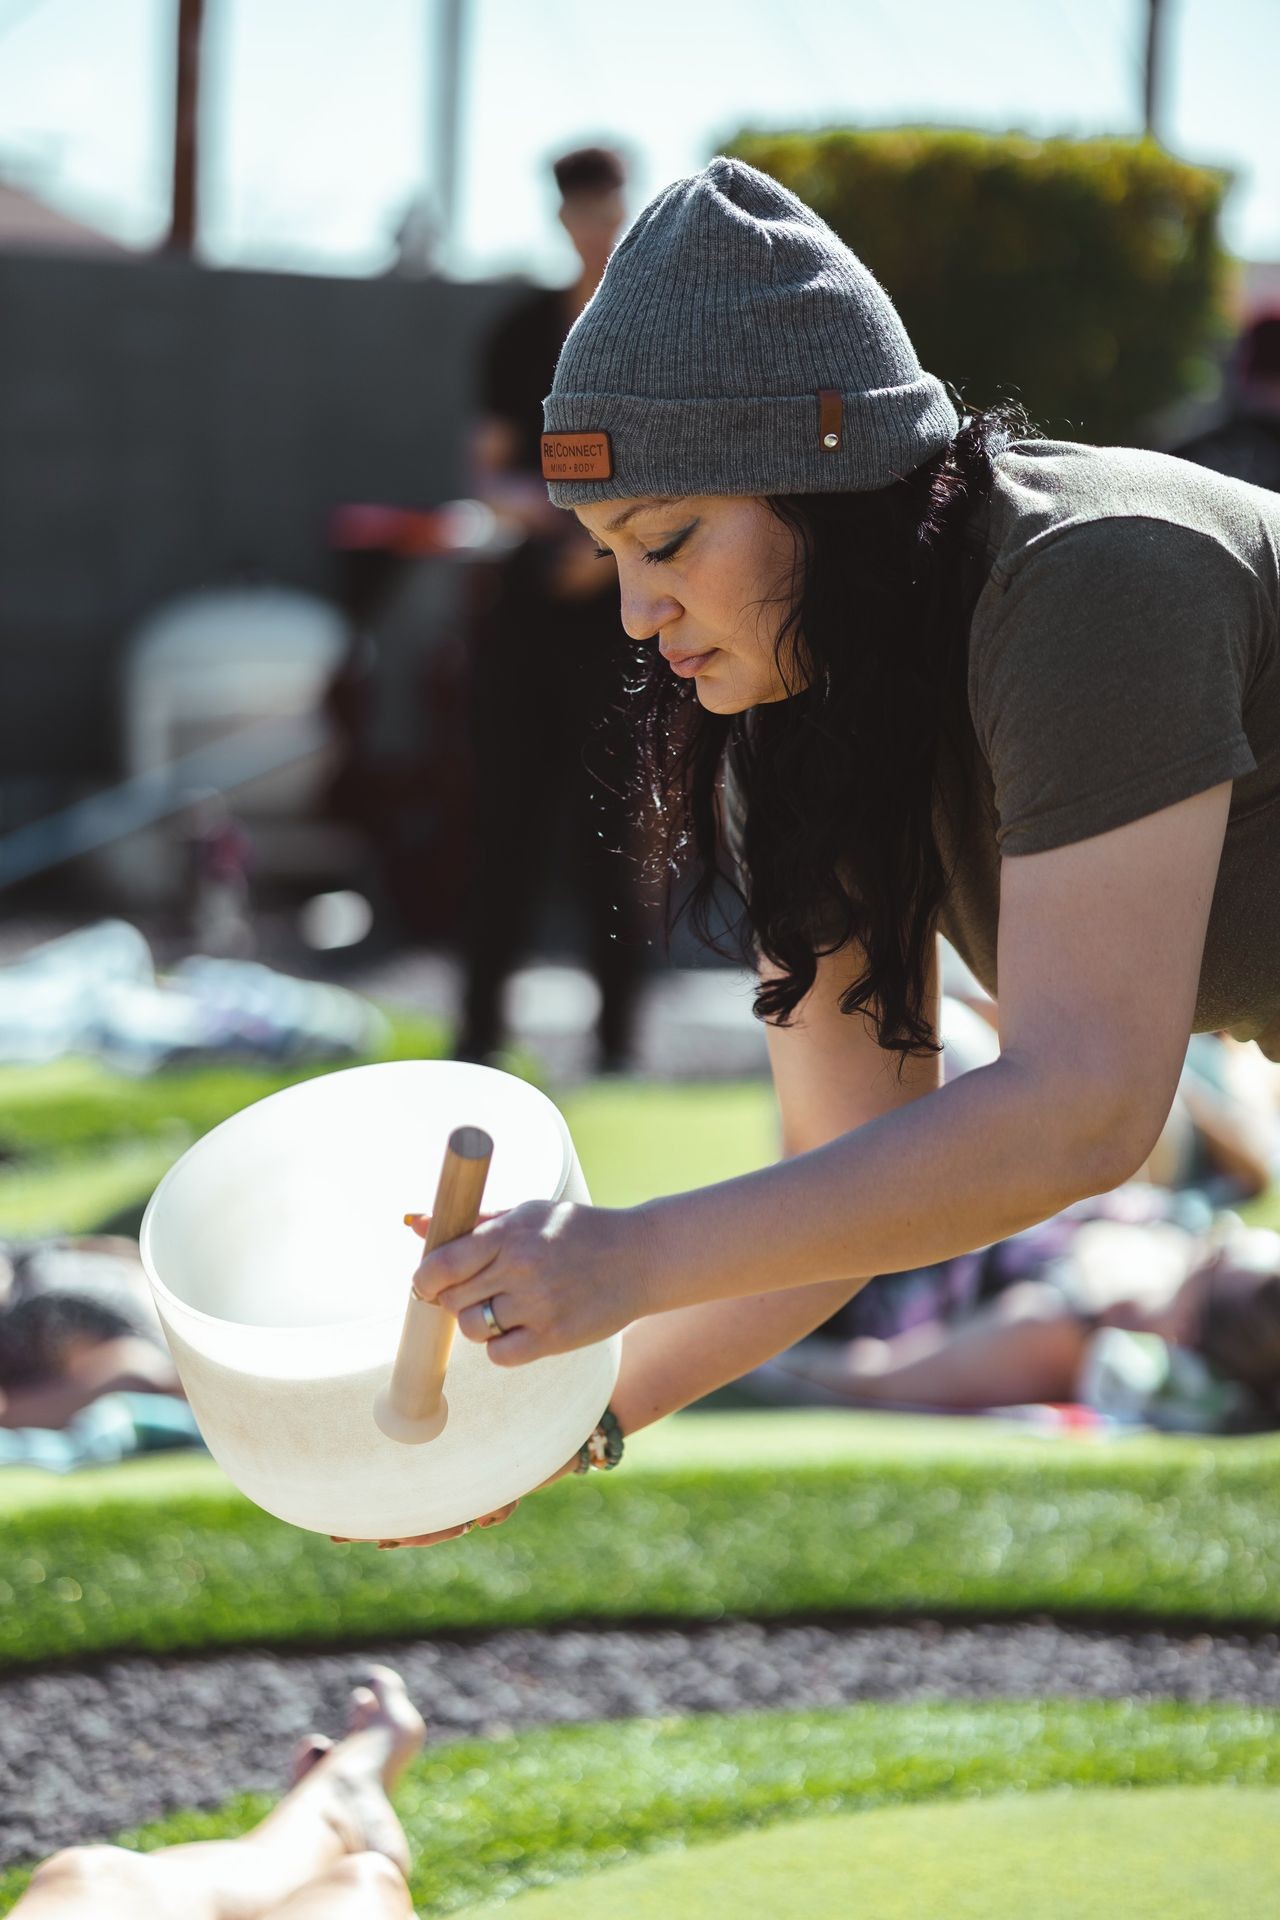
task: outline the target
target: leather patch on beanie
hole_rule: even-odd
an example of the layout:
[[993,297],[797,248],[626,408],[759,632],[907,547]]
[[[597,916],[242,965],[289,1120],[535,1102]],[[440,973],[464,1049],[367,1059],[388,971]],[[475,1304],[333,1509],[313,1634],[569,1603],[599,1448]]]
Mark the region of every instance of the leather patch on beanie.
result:
[[545,432],[541,439],[541,464],[543,477],[549,480],[606,480],[612,477],[613,467],[610,436],[604,430],[586,432]]

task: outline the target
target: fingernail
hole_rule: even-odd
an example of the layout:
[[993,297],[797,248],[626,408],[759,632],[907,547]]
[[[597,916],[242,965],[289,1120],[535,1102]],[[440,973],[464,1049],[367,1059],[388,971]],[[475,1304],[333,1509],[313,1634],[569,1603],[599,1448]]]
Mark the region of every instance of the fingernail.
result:
[[334,1544],[350,1544],[350,1537],[335,1536],[328,1536]]
[[406,1213],[404,1216],[404,1224],[412,1226],[416,1223],[420,1216],[414,1213]]

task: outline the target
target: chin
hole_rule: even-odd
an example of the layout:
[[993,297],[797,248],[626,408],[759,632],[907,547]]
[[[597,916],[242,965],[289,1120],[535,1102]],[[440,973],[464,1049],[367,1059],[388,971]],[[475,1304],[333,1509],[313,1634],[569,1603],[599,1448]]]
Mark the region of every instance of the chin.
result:
[[709,711],[725,715],[743,712],[772,698],[769,688],[743,685],[745,676],[740,672],[724,671],[723,662],[720,671],[698,676],[694,682],[699,703]]
[[770,687],[744,692],[735,688],[704,684],[701,679],[696,683],[700,703],[709,710],[725,715],[743,712],[756,707],[781,702],[792,697],[787,691]]
[[748,697],[744,697],[729,689],[706,685],[700,678],[695,684],[697,698],[700,704],[708,710],[720,714],[731,714],[744,711],[758,702]]

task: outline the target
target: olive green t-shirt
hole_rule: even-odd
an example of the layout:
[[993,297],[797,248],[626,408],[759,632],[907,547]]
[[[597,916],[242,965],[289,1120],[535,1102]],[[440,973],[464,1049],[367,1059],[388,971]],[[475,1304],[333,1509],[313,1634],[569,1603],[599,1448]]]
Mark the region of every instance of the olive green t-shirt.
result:
[[989,568],[971,620],[968,689],[974,741],[962,765],[952,763],[940,782],[939,840],[953,871],[941,926],[987,989],[995,995],[1000,859],[1056,848],[1118,827],[1230,779],[1235,785],[1201,970],[1195,1029],[1228,1029],[1280,1059],[1280,497],[1167,455],[1048,441],[1022,441],[997,459],[992,495],[975,516],[973,531]]

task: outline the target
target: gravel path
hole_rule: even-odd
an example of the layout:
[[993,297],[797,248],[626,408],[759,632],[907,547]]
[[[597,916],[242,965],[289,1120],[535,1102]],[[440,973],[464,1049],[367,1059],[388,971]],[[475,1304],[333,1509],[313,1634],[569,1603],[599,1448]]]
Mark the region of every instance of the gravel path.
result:
[[214,1806],[237,1791],[278,1787],[295,1737],[312,1727],[337,1732],[347,1693],[367,1658],[397,1666],[430,1722],[432,1739],[493,1735],[540,1724],[657,1714],[828,1706],[864,1700],[969,1699],[1034,1696],[1216,1700],[1280,1707],[1280,1634],[1124,1633],[1038,1621],[949,1626],[925,1621],[891,1625],[733,1624],[691,1629],[511,1631],[453,1641],[437,1639],[344,1653],[231,1653],[197,1661],[134,1658],[13,1678],[0,1685],[0,1865],[113,1832],[182,1806]]

